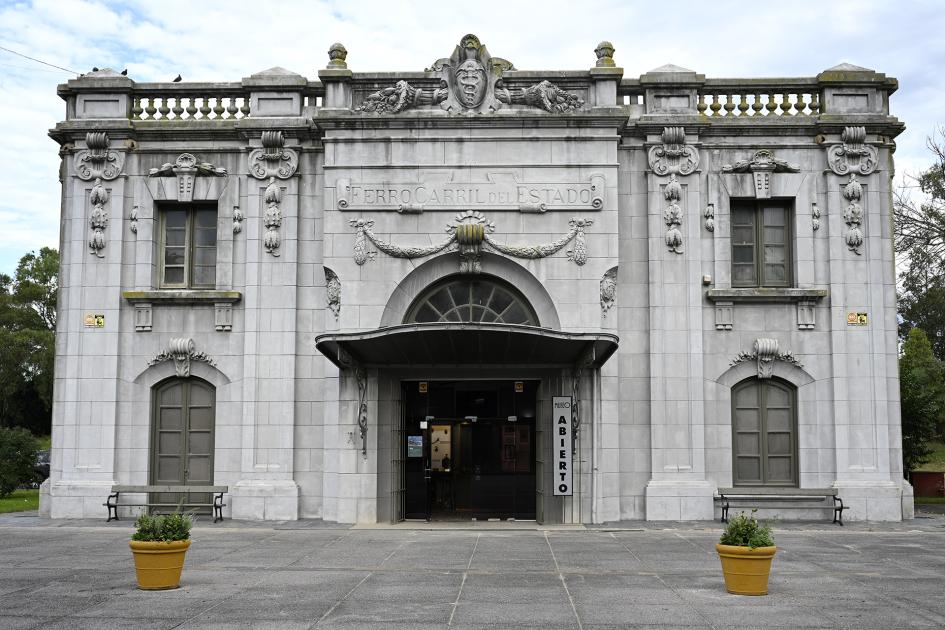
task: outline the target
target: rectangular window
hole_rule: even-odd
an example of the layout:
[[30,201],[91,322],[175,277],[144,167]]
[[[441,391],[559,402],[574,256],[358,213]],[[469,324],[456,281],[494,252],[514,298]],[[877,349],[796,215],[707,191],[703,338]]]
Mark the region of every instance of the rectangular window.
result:
[[169,206],[160,212],[160,231],[161,243],[160,252],[161,288],[215,288],[216,240],[217,233],[216,228],[217,212],[215,207],[187,206]]
[[761,201],[744,202],[740,201],[732,203],[732,285],[736,287],[792,287],[792,267],[789,205],[782,202]]

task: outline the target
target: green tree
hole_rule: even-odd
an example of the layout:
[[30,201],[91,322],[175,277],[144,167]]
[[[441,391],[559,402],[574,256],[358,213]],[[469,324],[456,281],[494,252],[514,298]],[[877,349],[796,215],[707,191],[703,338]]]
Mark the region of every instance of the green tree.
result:
[[905,341],[899,363],[904,471],[908,472],[925,462],[931,452],[929,444],[940,432],[945,420],[945,366],[933,354],[931,344],[921,328],[913,328]]
[[20,428],[11,429],[0,427],[0,498],[7,496],[13,492],[19,485],[33,480],[35,476],[33,467],[35,463],[37,446],[35,439],[27,430]]
[[55,345],[56,303],[58,292],[58,273],[59,257],[56,249],[44,248],[37,253],[29,253],[21,258],[14,278],[0,273],[0,426],[25,426],[36,433],[48,433],[50,429]]
[[908,267],[900,276],[899,314],[901,318],[900,337],[904,342],[912,328],[920,327],[928,334],[935,356],[945,361],[945,127],[941,127],[936,136],[927,138],[927,144],[933,156],[933,165],[915,177],[909,179],[915,183],[899,190],[894,199],[895,223],[895,246],[900,260],[906,262]]

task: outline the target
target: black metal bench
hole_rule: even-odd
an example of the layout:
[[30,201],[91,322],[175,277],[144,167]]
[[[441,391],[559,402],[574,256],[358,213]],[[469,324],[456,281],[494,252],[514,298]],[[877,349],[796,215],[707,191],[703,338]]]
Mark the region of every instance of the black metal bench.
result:
[[111,487],[111,493],[104,505],[108,508],[108,523],[112,520],[119,520],[117,513],[120,495],[124,493],[173,493],[186,494],[188,499],[193,494],[214,494],[212,503],[185,501],[178,503],[155,502],[149,500],[143,503],[123,503],[122,506],[138,506],[171,508],[184,507],[212,507],[214,524],[223,519],[222,513],[223,501],[223,495],[228,492],[228,486],[184,486],[152,485],[135,486],[127,485],[116,485]]
[[[843,526],[842,512],[850,506],[844,506],[836,488],[811,488],[805,489],[781,487],[742,487],[738,488],[719,488],[717,498],[721,503],[721,522],[728,522],[729,507],[741,507],[766,509],[828,509],[833,511],[833,523]],[[739,504],[733,506],[732,501]],[[770,505],[775,501],[778,505]]]

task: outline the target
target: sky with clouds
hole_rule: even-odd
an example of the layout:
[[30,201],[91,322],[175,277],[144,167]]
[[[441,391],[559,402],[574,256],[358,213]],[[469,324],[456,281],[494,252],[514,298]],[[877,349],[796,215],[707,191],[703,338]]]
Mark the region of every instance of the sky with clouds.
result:
[[[510,60],[520,69],[581,69],[593,66],[595,45],[604,38],[615,44],[617,62],[630,78],[669,62],[715,77],[812,76],[845,60],[898,78],[901,89],[891,98],[891,112],[907,124],[907,131],[897,139],[897,173],[916,173],[931,162],[924,142],[945,119],[945,4],[940,0],[826,0],[821,2],[689,1],[660,2],[542,0],[493,2],[291,1],[270,2],[235,0],[211,3],[177,0],[107,2],[87,0],[0,1],[0,46],[80,73],[95,66],[125,69],[137,81],[168,81],[180,73],[186,81],[233,81],[276,65],[314,78],[327,61],[327,48],[337,40],[348,48],[348,65],[354,71],[416,71],[449,54],[462,35],[475,32],[493,54]],[[44,246],[58,246],[60,197],[57,145],[46,134],[66,113],[55,87],[75,75],[0,50],[0,272],[12,273],[23,253]]]

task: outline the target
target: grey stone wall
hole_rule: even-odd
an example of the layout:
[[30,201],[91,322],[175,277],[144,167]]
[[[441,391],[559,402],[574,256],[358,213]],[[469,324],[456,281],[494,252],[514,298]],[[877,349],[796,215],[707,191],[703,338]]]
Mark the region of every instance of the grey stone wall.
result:
[[[365,379],[368,427],[363,445],[358,425],[359,383],[355,370],[341,369],[315,349],[315,338],[323,333],[367,331],[401,323],[411,301],[434,281],[462,271],[506,277],[531,301],[544,327],[569,332],[618,334],[619,350],[606,364],[581,376],[581,416],[575,497],[547,501],[547,522],[712,519],[715,490],[732,484],[731,387],[759,371],[759,352],[773,375],[797,387],[799,486],[840,488],[852,519],[899,520],[911,491],[902,480],[890,194],[893,140],[903,127],[887,110],[896,80],[856,66],[842,65],[811,78],[748,80],[713,79],[670,65],[629,80],[601,44],[596,65],[588,71],[520,72],[469,37],[424,73],[372,74],[349,71],[338,46],[316,82],[276,67],[231,84],[140,84],[105,69],[60,85],[67,116],[52,132],[63,154],[62,274],[57,345],[52,477],[43,489],[43,510],[54,517],[99,516],[110,485],[149,482],[152,388],[184,364],[216,388],[215,483],[230,486],[227,512],[237,518],[372,522],[392,519],[392,430],[399,418],[401,378],[482,377],[481,370],[368,369]],[[792,201],[793,287],[781,290],[731,289],[731,203],[759,195]],[[191,197],[218,207],[216,287],[212,290],[160,290],[158,208]],[[489,373],[542,379],[542,399],[571,394],[573,372],[536,367]],[[467,93],[452,70],[471,57],[494,77]],[[468,223],[480,224],[489,239],[461,253],[452,238]],[[177,359],[166,354],[178,339],[192,339],[195,352]],[[868,313],[866,326],[847,325],[848,313]],[[103,328],[85,326],[88,314],[105,316]]]

